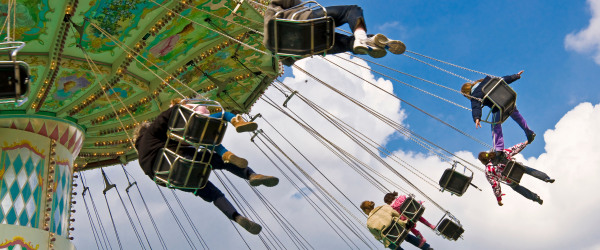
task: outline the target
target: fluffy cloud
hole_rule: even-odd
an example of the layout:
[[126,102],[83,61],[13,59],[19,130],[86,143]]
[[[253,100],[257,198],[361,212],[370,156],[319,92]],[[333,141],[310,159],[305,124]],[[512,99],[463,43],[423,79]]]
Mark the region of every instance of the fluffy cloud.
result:
[[[408,173],[405,169],[395,166],[440,205],[454,214],[466,229],[463,240],[452,242],[443,239],[424,227],[418,227],[435,249],[592,249],[600,244],[594,227],[600,219],[596,212],[600,209],[600,199],[595,190],[600,174],[600,158],[596,157],[600,142],[600,131],[596,128],[600,118],[600,105],[583,103],[564,115],[553,130],[547,131],[533,143],[545,143],[545,153],[528,159],[518,158],[527,165],[545,172],[557,179],[556,183],[548,184],[525,175],[521,184],[540,195],[545,201],[543,206],[525,199],[504,185],[505,203],[503,207],[497,206],[491,189],[481,172],[476,171],[474,181],[483,191],[470,188],[464,196],[458,197],[439,192]],[[328,179],[323,177],[272,130],[264,120],[258,119],[259,126],[282,147],[291,158],[349,209],[357,218],[365,219],[355,206],[367,198],[381,204],[383,194],[343,163],[294,123],[261,100],[253,109],[254,113],[259,112],[307,156]],[[282,180],[276,188],[257,188],[315,249],[349,248],[280,172],[249,140],[250,134],[237,134],[230,128],[223,144],[237,154],[248,159],[252,168],[257,172],[279,176]],[[382,145],[391,138],[405,140],[396,136],[394,131],[354,105],[343,99],[294,68],[293,76],[282,81]],[[297,62],[298,66],[396,121],[410,124],[398,101],[330,64],[320,57]],[[234,228],[241,230],[241,234],[252,248],[264,248],[259,238],[248,234],[228,221],[214,206],[179,190],[178,195],[200,233],[210,248],[229,249],[246,247]],[[127,167],[136,179],[169,247],[189,248],[182,236],[160,194],[150,180],[142,174],[135,162]],[[397,178],[300,101],[298,97],[293,97],[288,104],[289,109],[308,121],[321,133],[352,154],[411,191],[405,183]],[[291,244],[289,239],[247,184],[228,173],[218,174],[220,178],[229,177],[246,201],[237,200],[236,205],[249,203],[287,246]],[[398,151],[396,155],[436,181],[447,164],[428,154]],[[134,248],[139,247],[118,198],[109,194],[111,208],[117,219],[117,228],[125,245]],[[77,202],[75,245],[81,249],[95,248],[82,202]],[[86,176],[96,203],[100,208],[105,229],[112,235],[111,225],[101,192],[103,185],[99,171],[90,171]],[[334,57],[327,57],[389,91],[393,89],[391,82],[374,77],[368,70],[347,63]],[[127,183],[120,167],[112,167],[105,170],[118,186],[122,196]],[[444,213],[427,200],[425,218],[434,224]],[[194,235],[169,190],[163,189],[187,231]],[[270,88],[265,95],[282,105],[286,97],[274,88]],[[142,219],[151,242],[158,243],[148,219]],[[140,216],[147,218],[135,190],[132,195]],[[457,152],[459,156],[476,163],[473,152]],[[328,183],[330,179],[351,201],[349,202]],[[301,183],[281,164],[277,164],[296,183]],[[360,248],[367,248],[364,244],[350,235]],[[363,61],[343,55],[343,56],[365,66]],[[210,180],[221,187],[216,174]],[[371,238],[366,229],[362,228],[361,234]],[[261,142],[255,139],[256,144],[265,149]],[[321,208],[327,215],[333,217],[325,208]],[[370,247],[384,247],[368,243]],[[407,244],[404,249],[415,249]],[[316,194],[308,194],[314,200]]]
[[565,45],[567,49],[570,49],[580,53],[588,53],[592,54],[596,63],[600,65],[600,0],[588,0],[589,5],[592,16],[589,23],[588,27],[575,33],[568,34],[565,39]]

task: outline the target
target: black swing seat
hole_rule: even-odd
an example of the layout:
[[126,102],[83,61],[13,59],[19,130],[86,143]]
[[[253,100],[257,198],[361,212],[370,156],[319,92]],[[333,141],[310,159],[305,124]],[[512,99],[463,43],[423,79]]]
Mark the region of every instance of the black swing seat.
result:
[[202,189],[208,182],[211,171],[210,158],[212,155],[204,149],[202,149],[193,157],[187,158],[176,153],[169,149],[161,148],[155,160],[154,170],[155,174],[154,181],[159,184],[172,188],[189,189]]
[[413,222],[417,222],[421,217],[424,212],[425,208],[425,207],[420,204],[419,202],[414,199],[412,195],[411,196],[407,196],[403,203],[401,205],[399,209],[401,213],[399,213],[403,215]]
[[[7,99],[14,98],[19,99],[23,98],[28,95],[29,89],[29,81],[30,77],[29,68],[28,64],[22,61],[0,61],[0,99]],[[18,79],[16,78],[18,73]]]
[[397,217],[399,218],[394,219],[392,223],[392,224],[382,231],[382,236],[386,238],[392,243],[398,246],[404,241],[407,236],[409,232],[409,230],[405,228],[407,227],[402,225],[397,221],[401,218]]
[[438,224],[437,229],[438,231],[443,237],[447,239],[456,241],[462,234],[465,230],[458,224],[448,218],[445,218]]
[[169,135],[177,139],[185,142],[191,145],[219,145],[223,138],[227,127],[227,123],[224,119],[215,118],[196,112],[184,105],[177,105],[177,107],[172,114],[169,121]]
[[440,180],[439,179],[439,184],[442,189],[442,191],[446,190],[457,196],[461,196],[465,193],[469,186],[473,178],[473,174],[471,171],[471,176],[464,175],[464,174],[456,171],[454,166],[453,168],[449,168],[445,170]]
[[[286,10],[280,11],[275,14],[273,19],[269,20],[267,28],[268,30],[268,42],[265,46],[275,54],[285,56],[292,56],[303,57],[318,54],[323,54],[333,47],[335,38],[335,23],[332,17],[327,15],[324,7],[313,1],[308,1]],[[315,4],[324,10],[325,16],[306,20],[293,20],[297,15],[313,8],[305,6],[310,3]],[[297,10],[289,19],[279,18],[284,12],[288,12],[295,9]]]
[[514,183],[519,184],[520,181],[526,169],[525,168],[521,163],[514,161],[507,161],[509,162],[505,164],[505,167],[501,174],[504,177],[505,181],[508,180]]
[[[484,94],[483,101],[484,104],[490,104],[492,107],[485,120],[481,121],[493,124],[500,124],[504,122],[512,113],[516,107],[516,102],[517,94],[502,78],[498,78],[494,77],[482,88]],[[495,119],[493,115],[495,113],[499,116]]]

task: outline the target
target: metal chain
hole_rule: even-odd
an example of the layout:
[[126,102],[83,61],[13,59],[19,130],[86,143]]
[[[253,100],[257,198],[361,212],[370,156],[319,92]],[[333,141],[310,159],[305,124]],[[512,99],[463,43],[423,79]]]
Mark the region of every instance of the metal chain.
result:
[[482,72],[478,71],[461,66],[444,61],[428,56],[412,51],[406,50],[406,52],[426,58],[449,65],[455,67],[465,70],[475,73],[483,75],[488,75],[494,77],[498,77],[484,72]]

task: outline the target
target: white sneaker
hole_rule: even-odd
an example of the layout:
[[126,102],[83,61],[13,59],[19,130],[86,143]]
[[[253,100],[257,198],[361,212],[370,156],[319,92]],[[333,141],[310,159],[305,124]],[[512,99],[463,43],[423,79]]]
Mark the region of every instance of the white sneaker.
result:
[[384,57],[387,53],[384,47],[379,47],[375,45],[373,38],[361,39],[356,38],[353,45],[353,50],[355,54],[367,54],[374,58],[379,58]]
[[373,40],[376,46],[387,49],[388,50],[392,53],[395,54],[401,54],[405,52],[406,48],[405,44],[401,41],[388,39],[385,35],[381,34],[377,34],[371,38],[373,39]]

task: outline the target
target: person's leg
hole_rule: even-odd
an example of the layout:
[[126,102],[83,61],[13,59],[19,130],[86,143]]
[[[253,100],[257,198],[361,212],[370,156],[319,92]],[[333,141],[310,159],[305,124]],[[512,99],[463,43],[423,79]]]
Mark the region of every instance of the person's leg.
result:
[[213,170],[226,170],[243,179],[249,180],[251,175],[256,173],[252,170],[252,169],[248,167],[246,168],[241,168],[231,163],[225,163],[221,157],[217,156],[213,156],[210,161]]
[[[363,15],[363,11],[361,7],[354,5],[344,5],[340,6],[331,6],[325,7],[328,16],[333,17],[336,27],[338,27],[348,23],[352,32],[355,32],[356,28],[361,29],[366,32],[366,26]],[[316,18],[325,16],[322,9],[317,9],[313,10],[309,18]],[[365,36],[366,39],[366,33]]]
[[420,239],[415,236],[411,234],[408,234],[404,241],[406,241],[411,244],[417,247],[418,248],[426,250],[430,248],[430,246],[429,244],[425,242],[422,246],[419,247],[420,241],[421,243]]
[[410,229],[410,230],[416,237],[420,239],[419,244],[418,246],[422,246],[426,241],[426,240],[422,234],[421,234],[419,230],[416,229],[416,224],[415,226]]
[[[497,123],[495,124],[491,124],[492,133],[494,150],[497,151],[502,151],[504,148],[504,143],[502,127],[501,123]],[[492,115],[492,119],[495,123],[499,120],[499,114],[495,111]]]
[[538,179],[542,180],[546,182],[554,182],[554,180],[550,178],[547,174],[541,171],[525,166],[525,173]]
[[543,202],[539,196],[537,194],[522,186],[514,183],[513,183],[509,185],[512,189],[526,198],[535,202],[542,204]]
[[534,140],[535,136],[535,134],[528,126],[526,121],[520,113],[516,107],[515,108],[511,115],[510,116],[523,130],[525,133],[529,143],[530,143]]
[[233,164],[240,168],[246,168],[248,165],[248,161],[245,159],[236,155],[227,149],[221,144],[220,144],[216,146],[209,146],[208,149],[212,150],[220,156],[224,162]]

